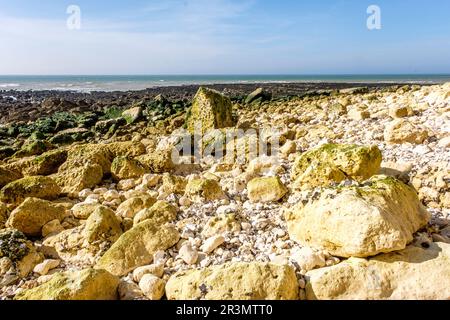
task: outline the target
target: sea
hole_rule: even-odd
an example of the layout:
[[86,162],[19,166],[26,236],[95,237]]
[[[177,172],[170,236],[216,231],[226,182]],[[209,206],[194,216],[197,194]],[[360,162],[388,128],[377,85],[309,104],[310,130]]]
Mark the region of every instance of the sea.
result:
[[439,83],[450,82],[450,74],[416,74],[412,75],[53,75],[49,76],[33,75],[0,75],[0,91],[19,90],[17,91],[41,90],[76,91],[82,92],[105,91],[118,91],[141,90],[148,88],[167,86],[194,85],[219,84],[228,84],[235,83],[239,84],[254,83],[277,83],[312,82],[383,83]]

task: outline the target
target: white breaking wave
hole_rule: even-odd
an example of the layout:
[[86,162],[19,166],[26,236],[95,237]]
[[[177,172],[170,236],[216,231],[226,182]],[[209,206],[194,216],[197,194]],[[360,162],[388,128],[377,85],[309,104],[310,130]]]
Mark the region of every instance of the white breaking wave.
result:
[[13,83],[0,83],[0,88],[6,88],[15,87],[19,87],[20,85],[21,84]]

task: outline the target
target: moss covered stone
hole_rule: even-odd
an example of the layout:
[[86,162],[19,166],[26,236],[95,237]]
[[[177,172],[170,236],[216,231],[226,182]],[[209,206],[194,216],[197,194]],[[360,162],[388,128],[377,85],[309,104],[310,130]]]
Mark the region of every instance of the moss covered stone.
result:
[[89,269],[85,269],[80,271],[73,271],[55,274],[49,281],[35,288],[23,291],[15,297],[15,300],[116,300],[118,296],[117,293],[117,288],[119,284],[119,278],[104,270]]
[[429,220],[430,216],[420,202],[415,190],[411,187],[394,178],[383,176],[375,176],[358,186],[354,186],[328,189],[324,190],[320,198],[305,205],[301,204],[285,214],[290,237],[302,245],[324,249],[336,256],[348,257],[352,256],[363,257],[404,249],[413,239],[413,234],[426,225]]
[[172,175],[166,173],[166,174],[163,175],[162,180],[162,187],[164,191],[165,192],[169,194],[175,193],[176,194],[184,194],[187,184],[187,180],[185,177]]
[[133,179],[138,178],[146,173],[146,168],[142,164],[136,160],[128,157],[119,156],[114,159],[111,166],[111,173],[113,177],[116,181],[127,179]]
[[32,197],[50,200],[56,199],[61,193],[61,189],[54,180],[48,177],[42,176],[32,176],[20,179],[10,183],[3,187],[0,192],[0,200],[15,205],[19,205],[24,199],[28,197]]
[[193,201],[198,202],[205,200],[210,201],[218,200],[226,198],[226,195],[222,189],[220,185],[216,180],[209,179],[205,179],[199,178],[201,179],[193,179],[189,181],[186,187],[185,196],[186,196]]
[[100,242],[106,241],[112,243],[116,241],[120,237],[122,233],[121,225],[115,214],[112,210],[107,207],[103,206],[99,206],[92,213],[87,220],[83,230],[83,236],[85,240],[89,243]]
[[331,184],[340,182],[346,179],[350,179],[358,181],[363,181],[371,177],[379,171],[382,159],[382,155],[377,146],[342,145],[336,144],[326,144],[312,150],[306,152],[298,157],[293,166],[292,170],[291,179],[295,181],[294,187],[298,189],[306,189],[323,186],[327,186]]
[[97,264],[97,268],[105,269],[115,275],[122,276],[127,274],[131,271],[140,266],[146,265],[152,262],[153,254],[159,250],[166,250],[174,245],[179,241],[180,235],[174,226],[168,225],[162,226],[153,219],[150,219],[138,224],[123,234],[100,259]]
[[22,176],[19,172],[5,168],[0,167],[0,188],[4,187],[6,185],[11,182],[19,179],[23,177]]
[[141,222],[149,219],[153,219],[157,223],[161,224],[161,225],[175,220],[177,216],[177,208],[169,203],[165,201],[158,201],[150,207],[142,210],[137,213],[134,218],[134,226]]
[[155,150],[154,153],[142,155],[135,158],[143,165],[152,173],[164,173],[169,172],[173,170],[175,166],[172,159],[172,150],[168,149],[169,150]]
[[62,207],[54,204],[49,201],[36,198],[26,198],[17,208],[12,211],[7,222],[7,226],[18,230],[29,236],[41,236],[41,230],[44,225],[49,222],[56,219],[61,221],[64,217],[65,209]]
[[208,130],[213,129],[231,127],[234,125],[232,113],[232,105],[231,100],[218,92],[214,90],[202,87],[201,87],[194,98],[192,106],[188,113],[186,123],[188,131],[194,134],[196,125],[200,126],[202,134]]

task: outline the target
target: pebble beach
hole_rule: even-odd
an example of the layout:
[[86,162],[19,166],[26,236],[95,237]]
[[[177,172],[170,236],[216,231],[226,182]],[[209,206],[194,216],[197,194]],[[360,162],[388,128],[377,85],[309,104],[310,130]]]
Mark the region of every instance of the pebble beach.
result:
[[[258,85],[219,85],[147,91],[87,95],[69,92],[57,97],[51,92],[1,92],[2,116],[0,130],[0,299],[51,300],[198,300],[433,299],[450,299],[450,83],[437,84],[384,85],[342,84],[332,86]],[[189,149],[198,153],[173,155],[180,141],[189,141]],[[265,153],[255,141],[263,141],[271,151]],[[228,140],[228,134],[253,133]],[[251,145],[258,145],[256,154],[250,153]],[[244,156],[237,162],[234,152]]]

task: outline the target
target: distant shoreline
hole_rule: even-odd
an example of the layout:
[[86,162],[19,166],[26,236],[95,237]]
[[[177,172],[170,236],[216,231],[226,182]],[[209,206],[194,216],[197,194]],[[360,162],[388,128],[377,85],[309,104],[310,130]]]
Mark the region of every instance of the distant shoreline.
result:
[[419,75],[414,75],[165,75],[109,76],[105,75],[93,76],[6,76],[0,76],[0,91],[63,91],[86,92],[116,92],[140,91],[148,89],[158,89],[168,87],[202,86],[247,85],[299,85],[318,84],[322,85],[345,84],[363,85],[370,84],[384,85],[389,84],[437,84],[450,82],[450,75],[444,74]]
[[[115,105],[125,108],[138,101],[154,99],[157,95],[161,94],[171,101],[182,101],[184,105],[190,102],[201,85],[191,85],[177,86],[161,86],[142,90],[110,91],[97,91],[89,92],[44,90],[30,91],[0,91],[0,123],[7,123],[13,121],[24,121],[35,120],[41,116],[57,112],[82,112],[91,111],[96,108],[101,109],[105,107]],[[359,82],[355,83],[317,82],[293,82],[289,83],[213,84],[203,85],[209,88],[214,89],[238,101],[242,99],[256,89],[261,87],[272,93],[274,99],[282,99],[314,92],[329,91],[360,87],[366,87],[374,91],[389,87],[406,85],[403,83],[369,83]],[[46,99],[58,100],[54,107],[44,110],[40,104]],[[429,83],[415,83],[412,85],[433,85]]]

